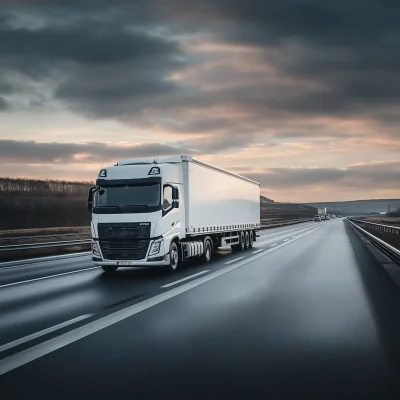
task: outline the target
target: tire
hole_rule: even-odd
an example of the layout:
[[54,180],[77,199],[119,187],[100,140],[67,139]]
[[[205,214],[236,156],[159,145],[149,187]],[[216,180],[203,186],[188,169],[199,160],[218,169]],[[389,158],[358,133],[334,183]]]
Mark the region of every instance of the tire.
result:
[[206,237],[204,241],[204,252],[202,256],[202,261],[205,262],[210,262],[211,258],[212,258],[213,248],[212,242],[210,238],[208,237]]
[[254,236],[253,231],[249,231],[249,248],[253,248],[254,244]]
[[247,230],[245,233],[245,249],[248,249],[249,247],[249,233]]
[[168,269],[172,272],[176,271],[179,268],[180,264],[180,257],[178,245],[177,246],[176,242],[171,242],[170,247],[170,253],[169,251],[170,257],[170,263],[168,267]]
[[240,251],[244,250],[245,246],[245,233],[242,231],[240,231],[239,234],[239,243],[234,245],[231,245],[232,250],[236,251]]
[[102,266],[103,271],[106,273],[112,273],[116,271],[117,271],[118,267],[117,266],[107,265],[106,266]]

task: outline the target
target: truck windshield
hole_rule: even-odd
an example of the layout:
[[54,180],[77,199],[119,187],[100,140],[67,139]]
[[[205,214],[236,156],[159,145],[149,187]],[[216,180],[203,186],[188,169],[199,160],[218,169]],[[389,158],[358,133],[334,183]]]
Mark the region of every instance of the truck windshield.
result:
[[153,184],[129,185],[123,185],[102,187],[96,192],[94,206],[97,207],[115,207],[144,206],[153,208],[161,205],[161,187],[159,183]]

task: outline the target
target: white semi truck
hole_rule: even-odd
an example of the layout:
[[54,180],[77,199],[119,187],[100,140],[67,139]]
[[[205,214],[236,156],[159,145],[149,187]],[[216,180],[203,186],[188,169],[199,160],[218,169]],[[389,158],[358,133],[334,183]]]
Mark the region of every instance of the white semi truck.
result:
[[164,266],[174,271],[186,260],[194,258],[209,262],[215,249],[225,246],[231,246],[233,250],[240,251],[253,246],[260,223],[260,184],[244,177],[237,175],[187,156],[168,156],[170,157],[128,159],[119,161],[116,165],[101,169],[94,187],[89,191],[88,202],[88,210],[92,212],[91,232],[92,236],[92,257],[95,264],[101,266],[105,272],[114,272],[119,267],[148,266]]

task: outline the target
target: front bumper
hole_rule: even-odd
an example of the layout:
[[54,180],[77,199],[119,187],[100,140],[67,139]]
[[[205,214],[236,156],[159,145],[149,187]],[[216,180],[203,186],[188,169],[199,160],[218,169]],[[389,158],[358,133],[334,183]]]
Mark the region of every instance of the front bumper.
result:
[[[118,260],[113,260],[105,259],[102,254],[100,246],[96,245],[97,254],[93,252],[93,244],[92,245],[92,258],[94,265],[99,266],[106,266],[129,267],[141,267],[162,266],[166,266],[170,264],[170,257],[169,253],[164,255],[160,255],[154,256],[149,257],[149,253],[153,242],[157,241],[159,240],[154,240],[150,242],[147,253],[145,258],[140,260],[126,260],[122,259]],[[164,245],[163,240],[161,241],[160,252],[162,254],[164,251]],[[95,243],[97,242],[95,241],[92,242]]]
[[164,257],[158,257],[135,261],[129,260],[102,260],[99,258],[94,256],[92,257],[94,265],[99,266],[107,266],[130,267],[140,267],[163,266],[167,266],[170,262],[170,257],[167,253]]

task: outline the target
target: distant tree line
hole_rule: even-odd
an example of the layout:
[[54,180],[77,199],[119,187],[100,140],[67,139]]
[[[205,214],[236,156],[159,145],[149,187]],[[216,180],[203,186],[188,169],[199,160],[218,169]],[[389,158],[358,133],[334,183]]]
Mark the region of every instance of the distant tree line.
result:
[[93,186],[92,182],[83,181],[79,182],[72,182],[61,180],[44,180],[5,178],[0,178],[0,230],[79,226],[90,225],[91,214],[86,211],[86,204],[88,189]]
[[28,196],[50,196],[54,197],[73,196],[86,196],[89,188],[94,184],[88,181],[84,181],[72,182],[64,180],[41,180],[17,178],[0,178],[0,197],[7,196],[15,197]]

